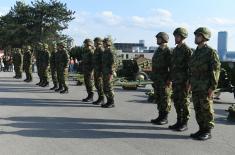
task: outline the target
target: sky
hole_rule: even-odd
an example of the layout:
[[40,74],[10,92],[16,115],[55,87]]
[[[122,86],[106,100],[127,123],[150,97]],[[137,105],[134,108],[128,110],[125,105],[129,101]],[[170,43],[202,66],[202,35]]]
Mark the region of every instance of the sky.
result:
[[[176,27],[185,27],[189,32],[189,36],[186,41],[189,46],[195,48],[193,32],[199,27],[208,27],[212,32],[212,37],[208,44],[217,50],[217,33],[220,31],[228,31],[228,45],[229,51],[235,51],[235,0],[163,0],[165,1],[159,0],[62,0],[60,1],[67,4],[68,8],[76,12],[75,15],[75,19],[69,24],[69,28],[63,32],[69,35],[74,39],[76,45],[81,45],[81,44],[85,38],[104,37],[111,35],[116,42],[128,42],[135,43],[140,41],[138,40],[145,40],[146,46],[156,46],[155,36],[158,32],[163,31],[168,33],[170,37],[169,46],[174,47],[174,41],[173,32]],[[15,5],[15,0],[0,0],[0,15],[7,13],[11,6]],[[30,3],[30,0],[23,0],[27,3]]]

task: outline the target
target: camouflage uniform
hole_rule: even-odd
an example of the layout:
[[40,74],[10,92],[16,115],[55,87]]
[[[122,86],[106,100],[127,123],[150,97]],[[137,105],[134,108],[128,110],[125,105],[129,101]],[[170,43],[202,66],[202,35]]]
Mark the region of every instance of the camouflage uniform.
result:
[[56,51],[57,53],[56,45],[51,53],[50,60],[50,67],[52,79],[54,85],[51,89],[50,87],[50,90],[53,90],[57,89],[58,85],[57,75],[56,68]]
[[37,70],[38,78],[39,76],[39,82],[35,85],[37,85],[41,86],[43,82],[42,71],[41,67],[42,69],[42,55],[43,51],[42,50],[42,45],[43,47],[42,43],[39,43],[37,46],[37,47],[35,51],[36,62]]
[[[176,124],[168,127],[171,129],[173,129],[178,131],[182,131],[187,130],[187,123],[190,116],[190,112],[189,105],[190,103],[189,92],[187,88],[189,83],[189,74],[190,76],[189,69],[189,63],[192,52],[190,48],[184,43],[182,43],[181,46],[176,46],[173,51],[171,62],[171,74],[173,93],[173,100],[177,115],[177,120]],[[178,36],[177,35],[181,36],[181,40],[187,38],[188,34],[186,29],[182,28],[178,28],[173,32],[174,36]]]
[[22,70],[23,56],[21,53],[21,50],[20,49],[16,49],[15,53],[13,55],[13,61],[15,73],[15,77],[13,78],[18,78],[16,79],[22,78]]
[[[155,52],[152,59],[152,71],[151,78],[154,83],[155,100],[158,106],[159,115],[158,118],[151,120],[152,123],[160,125],[168,123],[167,118],[169,111],[170,113],[171,107],[171,90],[172,92],[171,86],[167,86],[167,82],[170,81],[170,65],[172,53],[171,49],[170,49],[166,44],[164,48],[159,47]],[[163,32],[161,32],[156,35],[156,38],[162,38],[163,42],[163,43],[167,43],[169,38],[167,34]]]
[[57,44],[58,48],[58,51],[56,53],[56,57],[55,55],[56,61],[56,67],[57,75],[59,86],[59,88],[55,90],[56,92],[60,91],[61,94],[66,93],[68,93],[68,87],[66,83],[66,79],[68,75],[68,68],[69,58],[68,53],[65,49],[65,43],[60,42],[60,43]]
[[94,96],[93,89],[93,61],[92,63],[94,51],[93,50],[93,44],[91,40],[90,39],[86,39],[84,42],[84,46],[85,46],[83,50],[82,56],[82,60],[83,68],[84,79],[86,90],[88,95],[87,98],[86,98],[81,101],[86,102],[93,101],[93,94]]
[[93,57],[94,74],[94,78],[95,86],[97,90],[98,94],[98,100],[92,103],[96,105],[97,105],[101,103],[102,101],[103,103],[104,97],[103,87],[102,76],[102,57],[104,50],[102,46],[103,46],[103,40],[100,38],[95,38],[94,40],[96,47]]
[[25,71],[26,75],[26,79],[23,81],[27,82],[31,82],[32,80],[32,56],[31,47],[29,46],[27,46],[27,48],[24,53],[23,58],[23,70]]
[[[197,122],[199,125],[199,131],[193,134],[191,134],[191,137],[194,138],[201,140],[206,140],[210,138],[211,138],[211,130],[214,126],[214,117],[213,102],[213,98],[208,96],[208,91],[211,90],[215,90],[217,86],[219,78],[220,70],[220,63],[216,50],[213,49],[206,44],[204,44],[201,48],[197,47],[197,48],[193,54],[190,63],[191,77],[190,79],[192,92],[192,96],[196,117]],[[196,36],[200,35],[207,41],[210,39],[211,35],[210,31],[206,28],[204,27],[200,27],[202,28],[199,28],[194,32]]]
[[107,103],[102,105],[103,108],[110,108],[114,107],[114,94],[112,82],[111,82],[114,70],[115,58],[114,51],[112,49],[112,42],[109,38],[105,38],[103,41],[105,49],[102,56],[102,69],[103,87],[104,93],[107,99]]
[[48,50],[48,46],[47,44],[43,44],[43,48],[44,48],[41,54],[41,69],[42,81],[43,81],[41,85],[43,87],[47,86],[49,85],[48,78],[48,71],[49,63],[50,55]]

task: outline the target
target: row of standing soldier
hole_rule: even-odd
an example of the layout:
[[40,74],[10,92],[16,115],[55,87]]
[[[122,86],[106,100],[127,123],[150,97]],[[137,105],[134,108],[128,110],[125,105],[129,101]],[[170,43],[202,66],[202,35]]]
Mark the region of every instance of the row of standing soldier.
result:
[[155,97],[158,107],[159,114],[157,118],[151,120],[151,123],[158,125],[168,124],[168,114],[171,108],[171,95],[173,89],[173,99],[175,108],[177,115],[177,120],[175,124],[168,127],[171,129],[177,131],[184,131],[188,129],[187,124],[190,116],[189,105],[189,93],[192,92],[192,99],[196,116],[196,120],[199,126],[199,130],[197,132],[190,135],[193,139],[202,140],[206,140],[211,138],[211,130],[214,126],[213,94],[213,92],[216,88],[218,84],[220,69],[220,62],[216,51],[209,46],[207,44],[211,36],[211,32],[207,28],[203,27],[198,28],[194,33],[195,35],[195,44],[197,44],[197,48],[193,53],[184,41],[189,34],[185,28],[180,27],[175,30],[173,34],[175,38],[175,42],[176,46],[173,51],[168,46],[169,37],[165,32],[161,32],[156,35],[157,43],[159,46],[152,59],[152,77]]
[[[56,44],[55,43],[51,54],[51,56],[48,48],[48,44],[42,43],[38,43],[36,48],[35,49],[36,64],[38,73],[39,80],[40,80],[36,85],[43,87],[49,86],[48,74],[49,66],[50,66],[51,73],[52,79],[54,86],[49,90],[55,90],[56,92],[60,92],[61,94],[68,93],[68,87],[66,83],[66,79],[68,72],[68,66],[69,58],[68,53],[65,48],[65,46],[66,46],[64,42],[60,42]],[[32,51],[31,46],[27,46],[23,48],[24,52],[22,56],[20,48],[15,49],[15,51],[13,55],[13,60],[15,72],[15,74],[14,78],[19,79],[23,78],[22,77],[22,71],[24,71],[26,75],[26,79],[23,81],[27,82],[31,82],[32,80],[32,55],[33,55]]]
[[[154,87],[155,101],[157,102],[159,115],[156,119],[152,119],[151,123],[159,125],[168,124],[168,119],[167,118],[171,108],[171,95],[173,89],[173,100],[177,115],[177,122],[173,125],[169,126],[170,129],[177,131],[184,131],[188,129],[187,124],[190,116],[189,105],[189,97],[190,89],[192,92],[192,98],[196,115],[196,119],[200,129],[195,133],[190,135],[192,138],[200,140],[206,140],[211,138],[211,130],[214,126],[213,96],[213,92],[216,88],[218,83],[220,68],[220,63],[216,51],[207,45],[206,42],[211,38],[211,33],[206,27],[200,27],[194,32],[195,36],[195,44],[199,45],[193,53],[184,41],[188,35],[186,28],[177,28],[174,32],[176,46],[173,51],[168,46],[169,36],[163,32],[158,33],[156,36],[159,47],[152,57],[152,73],[151,78],[154,83],[153,86]],[[89,102],[93,101],[94,92],[93,91],[93,76],[98,94],[98,100],[92,103],[98,105],[104,101],[104,94],[107,99],[107,103],[101,105],[101,107],[108,108],[114,107],[114,97],[113,88],[111,82],[114,69],[114,55],[111,47],[112,43],[110,39],[106,38],[103,40],[100,38],[94,38],[95,50],[94,49],[92,40],[88,39],[84,40],[84,50],[82,56],[84,79],[88,96],[81,101],[85,102]],[[48,46],[44,44],[41,45],[36,55],[38,69],[38,73],[40,80],[39,85],[44,87],[48,85],[48,77],[47,70],[50,61],[52,80],[53,78],[54,87],[50,90],[60,91],[62,94],[68,92],[68,88],[65,82],[65,78],[67,73],[68,59],[67,52],[63,43],[58,43],[54,49],[49,60]],[[32,81],[32,76],[30,72],[29,61],[27,61],[30,56],[30,46],[28,46],[26,52],[24,54],[24,69],[26,73],[26,82]],[[39,53],[44,53],[44,58],[41,58]]]
[[[84,40],[84,50],[82,56],[82,62],[84,78],[84,81],[88,96],[81,101],[86,102],[92,102],[95,106],[96,105],[101,105],[102,108],[110,108],[114,107],[114,95],[112,83],[111,81],[113,76],[114,70],[114,54],[112,50],[112,43],[111,39],[107,38],[106,37],[103,41],[102,39],[98,37],[94,39],[95,50],[94,51],[93,40],[89,39]],[[98,95],[98,99],[94,102],[91,101],[93,101],[94,92],[93,91],[93,79],[94,77],[95,86],[97,90]],[[106,96],[107,100],[107,101],[104,105],[104,96]]]

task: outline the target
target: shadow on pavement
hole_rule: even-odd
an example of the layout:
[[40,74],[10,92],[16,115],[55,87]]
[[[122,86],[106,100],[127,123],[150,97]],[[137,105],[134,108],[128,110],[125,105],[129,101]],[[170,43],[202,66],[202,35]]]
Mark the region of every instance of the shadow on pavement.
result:
[[[137,138],[160,139],[190,139],[187,135],[164,134],[154,133],[149,133],[149,131],[166,130],[166,128],[153,126],[146,126],[146,122],[141,121],[129,120],[123,120],[103,119],[81,118],[54,117],[11,117],[3,119],[14,123],[4,124],[0,126],[6,126],[15,128],[23,130],[12,132],[6,132],[2,131],[0,134],[10,134],[23,136],[28,137],[40,137],[63,138],[77,138],[92,139],[115,138]],[[137,133],[136,130],[140,130]]]
[[24,106],[41,107],[90,107],[99,108],[99,106],[96,106],[88,103],[84,103],[78,100],[72,100],[54,99],[39,99],[21,98],[0,98],[0,106]]

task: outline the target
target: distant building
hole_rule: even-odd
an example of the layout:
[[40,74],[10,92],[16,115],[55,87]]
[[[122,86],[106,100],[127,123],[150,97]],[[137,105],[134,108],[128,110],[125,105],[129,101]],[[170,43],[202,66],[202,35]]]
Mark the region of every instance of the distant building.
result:
[[218,32],[218,42],[217,46],[218,44],[217,51],[218,49],[218,54],[221,60],[224,60],[226,56],[227,51],[227,47],[228,33],[225,31],[220,31],[222,32]]
[[114,43],[114,47],[118,50],[122,50],[120,51],[130,53],[134,52],[138,52],[136,53],[142,52],[148,48],[145,46],[145,44],[144,40],[140,40],[139,43]]
[[228,37],[228,33],[225,31],[220,31],[222,32],[218,32],[218,50],[217,48],[218,54],[219,56],[221,61],[235,61],[235,51],[228,51],[227,46]]

